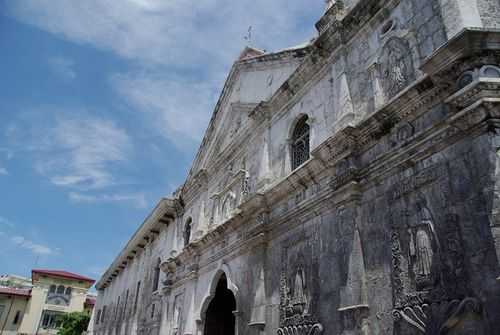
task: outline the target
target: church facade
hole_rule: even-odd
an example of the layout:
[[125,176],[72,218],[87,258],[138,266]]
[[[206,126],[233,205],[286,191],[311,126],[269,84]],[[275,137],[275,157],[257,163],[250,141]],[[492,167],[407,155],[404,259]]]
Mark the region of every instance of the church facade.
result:
[[328,0],[326,11],[316,25],[319,35],[308,44],[271,54],[247,47],[232,68],[187,179],[171,198],[162,198],[97,284],[98,295],[91,330],[94,335],[254,335],[385,334],[406,335],[429,334],[495,334],[500,328],[500,48],[500,3],[495,0]]

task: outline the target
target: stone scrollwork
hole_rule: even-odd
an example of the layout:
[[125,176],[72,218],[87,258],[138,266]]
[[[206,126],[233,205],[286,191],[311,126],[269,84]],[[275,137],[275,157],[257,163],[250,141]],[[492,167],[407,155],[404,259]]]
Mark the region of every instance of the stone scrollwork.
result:
[[318,323],[314,323],[316,324],[307,325],[289,326],[280,328],[277,330],[277,334],[280,335],[311,335],[322,334],[323,332],[323,326]]
[[469,334],[474,333],[480,335],[485,334],[485,330],[482,324],[482,306],[478,299],[469,297],[462,300],[455,299],[455,300],[430,303],[421,302],[413,306],[398,310],[394,310],[393,316],[396,321],[404,320],[413,327],[423,334],[431,335],[448,334],[454,334],[453,329],[460,328],[462,334]]

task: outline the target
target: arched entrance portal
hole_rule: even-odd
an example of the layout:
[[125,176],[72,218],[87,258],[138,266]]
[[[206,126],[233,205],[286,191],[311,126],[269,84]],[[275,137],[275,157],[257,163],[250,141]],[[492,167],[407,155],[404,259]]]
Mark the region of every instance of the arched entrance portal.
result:
[[220,278],[217,285],[215,295],[208,307],[206,313],[204,335],[235,335],[235,317],[232,312],[236,310],[236,301],[233,293],[228,288],[226,276],[223,274]]

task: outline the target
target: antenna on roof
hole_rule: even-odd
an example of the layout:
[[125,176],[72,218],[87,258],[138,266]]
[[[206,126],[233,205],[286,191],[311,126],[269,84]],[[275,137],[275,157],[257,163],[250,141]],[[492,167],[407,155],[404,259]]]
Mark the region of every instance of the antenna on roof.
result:
[[252,41],[252,26],[249,26],[247,33],[244,37],[244,38],[247,42],[248,45],[251,45]]

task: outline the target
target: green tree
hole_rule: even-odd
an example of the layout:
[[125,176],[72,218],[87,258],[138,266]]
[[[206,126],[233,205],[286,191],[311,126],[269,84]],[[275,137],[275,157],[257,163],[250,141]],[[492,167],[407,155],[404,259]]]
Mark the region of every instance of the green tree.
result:
[[66,314],[62,317],[61,327],[59,328],[58,335],[80,335],[87,330],[90,319],[90,315],[85,312],[74,312]]

